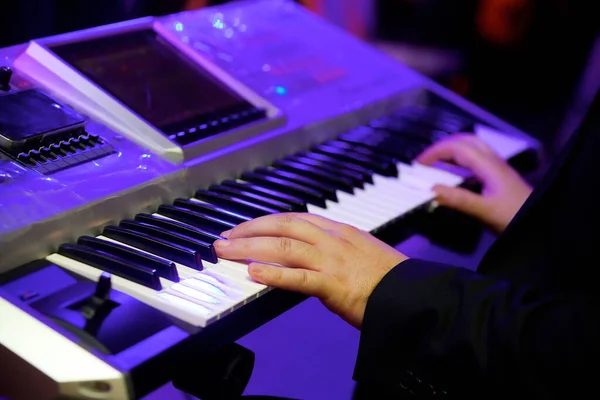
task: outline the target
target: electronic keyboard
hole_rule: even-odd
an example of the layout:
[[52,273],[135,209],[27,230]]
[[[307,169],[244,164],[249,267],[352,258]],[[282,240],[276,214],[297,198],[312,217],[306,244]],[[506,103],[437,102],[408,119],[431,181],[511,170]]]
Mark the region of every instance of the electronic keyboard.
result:
[[[250,279],[246,265],[217,258],[213,244],[222,232],[257,217],[284,212],[309,212],[374,233],[389,223],[423,207],[433,199],[432,187],[437,184],[456,186],[463,182],[461,177],[442,170],[412,163],[411,156],[433,141],[430,136],[438,128],[420,120],[423,126],[415,125],[420,135],[414,138],[389,133],[388,128],[378,123],[376,129],[362,126],[358,142],[353,131],[340,135],[340,140],[332,140],[277,160],[269,165],[244,172],[238,177],[197,190],[191,198],[179,198],[170,203],[161,205],[150,213],[141,213],[104,228],[98,236],[81,236],[75,242],[61,244],[57,252],[46,257],[47,261],[95,281],[105,272],[111,272],[114,288],[194,326],[205,327],[212,322],[229,314],[267,292],[269,288]],[[370,142],[369,138],[379,139],[383,131],[387,140],[402,140],[404,146],[393,147],[384,142]]]
[[457,132],[470,133],[485,141],[504,158],[514,163],[537,154],[540,144],[519,130],[324,22],[289,0],[241,2],[158,18],[145,18],[42,39],[0,50],[0,240],[0,358],[0,397],[45,399],[59,397],[121,399],[141,397],[176,377],[175,370],[197,358],[205,359],[304,300],[304,296],[267,287],[249,278],[246,264],[218,258],[213,245],[222,232],[254,218],[277,213],[310,212],[380,236],[400,229],[413,217],[428,214],[434,202],[433,185],[465,186],[471,178],[467,172],[449,165],[422,166],[414,160],[425,148]]

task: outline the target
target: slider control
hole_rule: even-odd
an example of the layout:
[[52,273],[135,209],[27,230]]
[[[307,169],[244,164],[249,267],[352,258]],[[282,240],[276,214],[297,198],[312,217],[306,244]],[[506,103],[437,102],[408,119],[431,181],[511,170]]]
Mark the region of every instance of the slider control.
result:
[[3,91],[10,91],[10,83],[12,76],[12,70],[11,68],[6,66],[2,66],[1,68],[0,66],[0,90]]
[[95,292],[81,308],[81,313],[87,321],[85,325],[84,330],[93,335],[96,334],[103,321],[110,313],[116,304],[110,300],[110,296],[112,285],[111,276],[108,272],[103,272],[96,285]]

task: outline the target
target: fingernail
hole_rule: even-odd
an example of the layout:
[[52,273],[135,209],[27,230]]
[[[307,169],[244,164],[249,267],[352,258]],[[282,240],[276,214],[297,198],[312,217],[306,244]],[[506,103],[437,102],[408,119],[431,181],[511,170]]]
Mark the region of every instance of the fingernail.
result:
[[433,190],[435,194],[435,200],[438,206],[446,206],[448,194],[447,188],[443,186],[434,186]]
[[228,230],[221,233],[222,238],[223,237],[228,238],[230,235],[232,231],[233,230]]
[[231,242],[228,240],[218,240],[214,242],[214,246],[218,248],[222,248],[230,245]]
[[249,273],[256,276],[261,275],[264,270],[263,266],[255,264],[251,264],[249,267]]
[[444,186],[438,185],[434,185],[432,188],[432,189],[436,194],[440,194],[444,192],[445,188]]

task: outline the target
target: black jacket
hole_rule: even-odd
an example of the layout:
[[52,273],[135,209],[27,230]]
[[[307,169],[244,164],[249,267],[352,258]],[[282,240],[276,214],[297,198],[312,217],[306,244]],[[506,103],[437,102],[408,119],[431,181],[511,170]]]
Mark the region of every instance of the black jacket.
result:
[[414,393],[424,397],[446,393],[453,398],[475,395],[482,399],[524,395],[531,399],[555,399],[586,398],[595,393],[600,352],[600,284],[596,277],[600,268],[600,175],[600,97],[599,93],[586,120],[513,221],[488,252],[475,272],[464,269],[412,259],[398,265],[384,277],[370,298],[367,306],[354,378],[361,384],[363,397],[377,399]]

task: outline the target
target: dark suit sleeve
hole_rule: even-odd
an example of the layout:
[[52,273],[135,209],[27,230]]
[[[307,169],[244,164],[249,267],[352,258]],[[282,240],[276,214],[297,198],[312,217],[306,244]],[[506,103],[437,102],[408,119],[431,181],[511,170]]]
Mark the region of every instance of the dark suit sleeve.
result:
[[378,285],[368,301],[362,329],[359,350],[354,378],[360,384],[381,388],[431,389],[428,385],[433,384],[435,390],[446,390],[450,395],[479,394],[489,398],[504,395],[527,394],[539,398],[574,398],[575,393],[593,392],[596,378],[588,379],[592,370],[597,370],[600,308],[581,297],[554,297],[546,296],[524,287],[513,287],[507,282],[483,276],[469,270],[413,259],[400,264],[390,271]]

